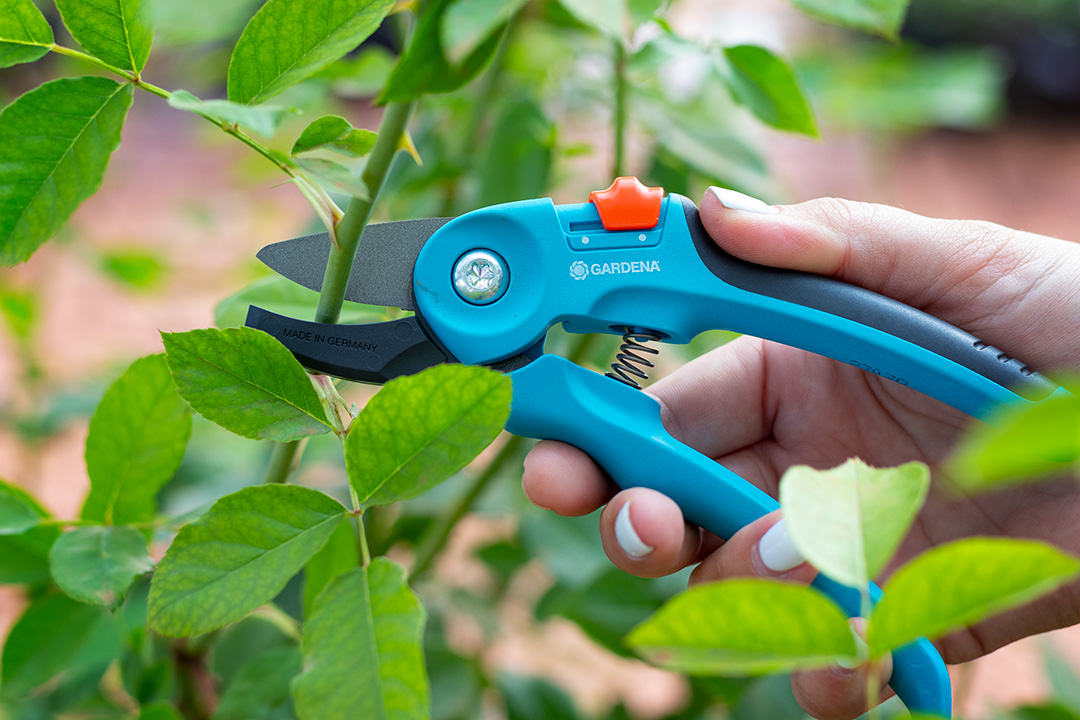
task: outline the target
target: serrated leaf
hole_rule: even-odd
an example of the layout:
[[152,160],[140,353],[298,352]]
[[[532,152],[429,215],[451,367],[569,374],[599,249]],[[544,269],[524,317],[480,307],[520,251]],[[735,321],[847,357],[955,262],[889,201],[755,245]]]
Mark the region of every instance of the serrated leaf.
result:
[[59,587],[69,596],[84,603],[112,606],[124,595],[136,577],[153,569],[153,562],[149,555],[145,536],[137,530],[128,526],[112,527],[90,527],[76,528],[62,535],[54,544],[50,553],[50,564],[53,577]]
[[306,617],[310,616],[316,599],[329,582],[335,577],[358,566],[360,562],[360,556],[358,539],[351,523],[342,523],[335,530],[323,548],[310,559],[304,569],[303,605]]
[[[279,275],[274,274],[255,281],[219,302],[214,308],[214,322],[218,328],[238,327],[244,325],[249,306],[255,305],[276,313],[291,317],[313,317],[319,302],[319,293],[299,285]],[[382,322],[391,319],[385,307],[359,304],[346,301],[343,305],[339,324]]]
[[100,185],[110,156],[119,144],[122,127],[133,98],[133,86],[98,77],[54,80],[24,94],[0,113],[0,147],[4,148],[4,161],[0,166],[0,264],[11,265],[24,261],[65,223],[82,202],[96,191]]
[[384,557],[377,557],[368,567],[355,569],[334,579],[318,597],[309,620],[305,623],[302,642],[305,671],[294,680],[292,690],[298,717],[302,720],[322,720],[326,718],[393,718],[397,720],[426,720],[429,712],[427,678],[421,645],[426,613],[420,602],[406,584],[404,569]]
[[137,74],[142,71],[149,56],[153,37],[153,30],[149,10],[149,2],[142,0],[56,0],[56,4],[65,25],[72,36],[87,52],[114,66]]
[[1073,393],[1060,393],[1038,403],[1024,403],[1002,407],[989,422],[974,429],[949,460],[947,470],[950,479],[964,491],[975,492],[1035,481],[1053,473],[1064,471],[1080,461],[1080,397],[1074,393],[1080,390],[1080,384],[1070,384]]
[[303,157],[295,159],[295,163],[309,178],[318,184],[330,190],[363,199],[370,199],[368,188],[357,174],[343,165],[327,159]]
[[343,116],[327,115],[314,121],[304,130],[292,148],[292,155],[315,150],[330,150],[355,158],[362,157],[370,151],[376,139],[376,133],[366,129],[355,128]]
[[559,0],[560,4],[578,21],[600,32],[613,38],[620,39],[626,35],[629,25],[629,11],[627,5],[627,0]]
[[269,0],[248,23],[234,49],[228,71],[228,96],[233,102],[247,104],[263,102],[316,73],[356,48],[377,29],[394,4],[394,0],[307,0],[299,4],[293,0]]
[[269,649],[246,663],[228,684],[212,720],[291,720],[295,717],[290,690],[290,681],[301,671],[301,653],[298,647],[291,645]]
[[856,653],[854,639],[846,617],[830,599],[812,587],[761,579],[737,579],[694,587],[665,604],[654,616],[637,627],[627,637],[626,644],[651,662],[669,669],[696,674],[754,675],[798,668],[820,667],[842,659],[854,660]]
[[120,632],[117,621],[103,608],[79,603],[63,595],[55,594],[42,597],[31,603],[13,627],[4,644],[0,668],[0,682],[7,697],[19,697],[66,671],[74,673],[94,667],[103,667],[121,654]]
[[938,546],[919,556],[896,572],[883,589],[884,595],[871,616],[867,636],[872,654],[878,656],[904,645],[921,636],[935,639],[955,630],[972,625],[1002,611],[1025,604],[1073,580],[1080,571],[1080,561],[1049,545],[1029,540],[979,537],[962,540]]
[[821,21],[880,35],[887,38],[896,38],[911,0],[790,0],[796,8]]
[[234,433],[250,438],[289,441],[325,432],[330,429],[320,400],[307,374],[289,351],[279,342],[264,332],[248,328],[231,328],[223,330],[203,329],[180,333],[162,333],[167,361],[179,392],[200,414]]
[[751,110],[760,120],[777,129],[805,134],[814,137],[819,136],[811,109],[791,69],[783,60],[764,48],[750,44],[724,48],[725,80],[732,94],[737,101]]
[[237,620],[277,595],[285,585],[324,544],[345,516],[345,510],[336,500],[316,491],[292,485],[268,485],[247,488],[219,500],[198,520],[183,527],[160,563],[151,583],[148,622],[155,631],[168,636],[190,636],[214,630]]
[[495,31],[513,18],[520,9],[526,4],[527,0],[457,0],[449,5],[440,25],[440,41],[448,60],[453,63],[460,63]]
[[391,74],[379,98],[379,103],[406,102],[424,94],[446,93],[459,89],[479,74],[492,58],[500,40],[500,33],[494,33],[466,56],[462,62],[453,64],[445,58],[442,46],[440,29],[443,16],[449,6],[449,0],[438,0],[421,15],[408,50],[401,58]]
[[156,494],[175,474],[181,464],[192,427],[190,408],[177,393],[164,356],[159,354],[138,359],[107,390],[91,419],[86,444],[86,461],[91,487],[80,517],[110,524],[125,524],[151,520],[156,512]]
[[467,464],[497,436],[508,416],[511,392],[509,377],[477,366],[446,365],[433,368],[417,375],[399,378],[390,382],[371,400],[352,424],[345,442],[346,466],[350,482],[364,507],[383,505],[416,496],[447,479]]
[[930,470],[922,463],[913,462],[894,468],[873,468],[854,458],[831,470],[818,470],[805,466],[794,466],[785,473],[780,484],[780,500],[791,539],[803,557],[827,576],[844,585],[860,588],[884,569],[908,531],[923,503],[930,484]]
[[253,107],[222,99],[202,100],[186,90],[175,90],[168,99],[169,105],[175,108],[210,117],[222,123],[241,126],[265,137],[272,137],[276,131],[289,115],[295,113],[293,109],[274,106]]
[[0,68],[8,67],[21,63],[36,61],[49,52],[49,47],[54,41],[54,35],[47,21],[32,0],[0,0]]
[[16,486],[0,480],[0,536],[7,535],[19,535],[37,526],[43,517],[40,507],[27,492]]

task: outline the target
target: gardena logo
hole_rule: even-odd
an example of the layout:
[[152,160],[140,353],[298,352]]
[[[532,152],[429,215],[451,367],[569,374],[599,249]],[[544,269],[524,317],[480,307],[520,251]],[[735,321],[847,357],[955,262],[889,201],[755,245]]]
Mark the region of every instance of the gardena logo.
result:
[[570,274],[576,280],[583,280],[590,275],[603,275],[660,272],[659,260],[649,261],[616,262],[608,263],[595,263],[588,265],[581,261],[576,261],[570,265]]

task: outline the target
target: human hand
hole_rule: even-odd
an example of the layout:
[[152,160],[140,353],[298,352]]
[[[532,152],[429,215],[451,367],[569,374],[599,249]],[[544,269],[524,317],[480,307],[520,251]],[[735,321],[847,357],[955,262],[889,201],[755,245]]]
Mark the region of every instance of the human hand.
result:
[[[928,219],[891,207],[827,199],[774,208],[728,190],[706,193],[700,209],[705,228],[725,251],[749,261],[832,276],[904,302],[954,324],[1044,372],[1080,365],[1080,246],[983,222]],[[891,466],[918,459],[935,468],[948,454],[970,417],[924,395],[853,367],[803,351],[744,336],[687,365],[647,390],[661,403],[663,421],[672,434],[776,497],[782,472],[795,463],[828,469],[855,455],[875,466]],[[742,576],[766,576],[809,583],[816,573],[794,553],[777,512],[751,523],[725,542],[685,523],[675,502],[653,491],[637,488],[621,492],[585,454],[567,445],[543,441],[525,459],[524,490],[536,504],[564,515],[583,515],[607,503],[600,522],[604,549],[618,567],[645,578],[665,575],[699,562],[690,583]],[[932,546],[966,535],[1008,535],[1040,539],[1080,552],[1080,489],[1072,482],[1044,484],[962,500],[934,491],[897,557],[901,562]],[[1080,588],[1071,585],[1037,602],[938,641],[946,662],[965,662],[1021,637],[1080,622]],[[865,670],[845,671],[837,668],[793,675],[793,690],[806,711],[822,719],[852,718],[865,711]]]

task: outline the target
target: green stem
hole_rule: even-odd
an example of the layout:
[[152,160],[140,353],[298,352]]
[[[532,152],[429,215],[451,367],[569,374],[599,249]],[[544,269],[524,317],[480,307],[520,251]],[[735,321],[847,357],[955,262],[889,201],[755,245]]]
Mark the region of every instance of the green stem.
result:
[[453,530],[459,520],[468,512],[479,497],[507,462],[519,454],[524,442],[523,437],[511,436],[484,470],[473,481],[465,493],[447,512],[440,516],[422,540],[410,573],[411,578],[415,580],[425,575],[431,568],[433,562],[448,541]]
[[278,484],[287,482],[289,475],[298,467],[303,441],[295,441],[286,443],[275,443],[273,447],[268,465],[263,478],[263,484]]
[[414,104],[411,100],[404,103],[391,103],[387,105],[377,132],[377,137],[360,179],[367,190],[367,197],[354,196],[341,220],[337,225],[333,233],[335,241],[331,249],[321,291],[320,300],[315,317],[315,322],[334,323],[338,320],[361,236],[370,218],[376,200],[381,190],[398,149]]
[[614,111],[614,155],[612,171],[612,177],[622,177],[625,173],[625,140],[627,124],[627,55],[625,45],[621,38],[617,38],[614,42],[614,98],[615,102]]

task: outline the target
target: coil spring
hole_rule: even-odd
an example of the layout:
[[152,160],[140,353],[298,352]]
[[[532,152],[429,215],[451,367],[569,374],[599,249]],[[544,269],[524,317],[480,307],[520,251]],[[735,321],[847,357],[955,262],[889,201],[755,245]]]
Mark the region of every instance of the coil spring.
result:
[[643,368],[652,368],[656,366],[649,359],[635,353],[659,354],[659,349],[646,346],[643,342],[658,342],[662,341],[662,336],[654,332],[639,328],[624,326],[623,342],[616,357],[616,361],[610,364],[611,370],[605,376],[619,381],[636,389],[642,389],[637,379],[648,380],[648,374]]

